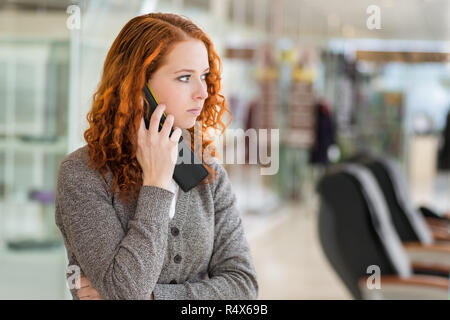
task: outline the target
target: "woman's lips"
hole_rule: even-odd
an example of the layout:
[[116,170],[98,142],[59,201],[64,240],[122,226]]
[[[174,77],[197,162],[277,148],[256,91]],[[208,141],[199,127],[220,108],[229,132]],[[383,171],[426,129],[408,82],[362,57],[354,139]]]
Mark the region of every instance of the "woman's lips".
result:
[[201,111],[201,108],[193,108],[195,109],[190,109],[186,111],[190,113],[197,116],[200,115]]

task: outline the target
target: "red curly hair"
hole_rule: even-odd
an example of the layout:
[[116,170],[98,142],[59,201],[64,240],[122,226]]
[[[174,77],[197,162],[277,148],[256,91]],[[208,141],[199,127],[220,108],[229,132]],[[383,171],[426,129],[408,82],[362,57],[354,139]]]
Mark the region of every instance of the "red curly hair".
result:
[[[120,191],[121,199],[126,202],[136,198],[142,185],[142,170],[136,158],[137,142],[137,134],[143,114],[143,87],[157,69],[164,64],[164,59],[176,42],[192,39],[201,40],[207,48],[210,71],[206,79],[208,95],[198,119],[201,123],[202,145],[201,156],[207,148],[207,153],[214,157],[216,150],[207,132],[208,128],[221,129],[221,135],[231,121],[231,111],[226,107],[224,96],[220,94],[222,65],[210,38],[198,27],[186,17],[168,13],[150,13],[133,18],[124,26],[110,48],[104,63],[102,77],[93,98],[93,105],[87,116],[89,127],[83,134],[88,145],[90,166],[105,176],[109,168],[113,177],[111,192]],[[201,184],[212,182],[216,173],[205,162],[205,166],[210,174]],[[226,111],[230,114],[230,122],[226,125],[220,120]],[[191,149],[194,150],[194,127],[187,130],[191,137]]]

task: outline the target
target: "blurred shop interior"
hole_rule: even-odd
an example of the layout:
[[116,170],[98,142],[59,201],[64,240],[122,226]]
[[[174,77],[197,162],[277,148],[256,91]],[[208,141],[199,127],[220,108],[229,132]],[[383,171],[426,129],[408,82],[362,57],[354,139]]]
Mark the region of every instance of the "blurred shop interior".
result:
[[[270,175],[261,175],[262,163],[224,164],[234,188],[260,282],[259,299],[356,299],[366,297],[355,281],[366,273],[367,264],[382,264],[381,274],[413,279],[417,265],[426,274],[427,265],[440,265],[440,280],[449,282],[450,257],[450,164],[450,2],[445,0],[140,0],[0,0],[0,299],[72,299],[64,281],[67,261],[62,240],[54,221],[54,203],[56,176],[59,164],[66,155],[84,145],[83,133],[87,126],[86,116],[109,48],[120,30],[131,17],[151,12],[171,12],[188,16],[211,37],[223,63],[223,93],[232,112],[231,129],[268,129],[279,129],[279,141],[267,138],[268,151],[273,142],[278,149],[278,171]],[[414,264],[412,255],[401,244],[409,241],[426,245],[448,242],[447,255]],[[372,226],[373,218],[385,210],[391,218]],[[371,16],[379,8],[379,28],[369,27]],[[372,257],[365,243],[373,241],[379,255]],[[399,244],[401,258],[394,257],[389,246]],[[361,203],[369,220],[358,220],[363,214],[355,208]],[[383,242],[383,234],[393,232],[395,241]],[[68,21],[79,12],[79,29]],[[419,291],[415,297],[426,298],[430,291]],[[409,268],[398,267],[403,258]],[[246,144],[246,160],[252,145]],[[413,236],[402,236],[406,228]],[[355,219],[349,219],[355,209]],[[446,282],[439,282],[442,290]]]

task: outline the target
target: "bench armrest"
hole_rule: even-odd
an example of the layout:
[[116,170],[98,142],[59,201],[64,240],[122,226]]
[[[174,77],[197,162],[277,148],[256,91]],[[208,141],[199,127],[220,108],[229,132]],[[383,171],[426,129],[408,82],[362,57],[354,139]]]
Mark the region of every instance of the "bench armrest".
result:
[[426,245],[416,242],[404,242],[403,246],[406,252],[412,263],[420,263],[436,265],[445,266],[450,266],[450,244],[445,243],[437,243]]
[[361,278],[359,282],[359,287],[361,291],[363,298],[371,300],[376,299],[398,300],[396,299],[414,300],[418,299],[423,300],[429,299],[446,300],[449,298],[448,287],[449,289],[449,280],[445,278],[441,277],[421,275],[415,275],[405,278],[401,278],[397,276],[380,276],[380,289],[369,289],[367,285],[368,277]]

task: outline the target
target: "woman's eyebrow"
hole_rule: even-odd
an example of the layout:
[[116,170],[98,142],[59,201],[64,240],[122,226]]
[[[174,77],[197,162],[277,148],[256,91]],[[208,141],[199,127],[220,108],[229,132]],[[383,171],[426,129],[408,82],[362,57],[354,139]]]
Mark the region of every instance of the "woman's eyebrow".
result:
[[[195,73],[195,70],[189,69],[182,69],[177,71],[174,73],[184,72],[188,72]],[[204,71],[205,72],[209,70],[211,68],[207,67]]]

